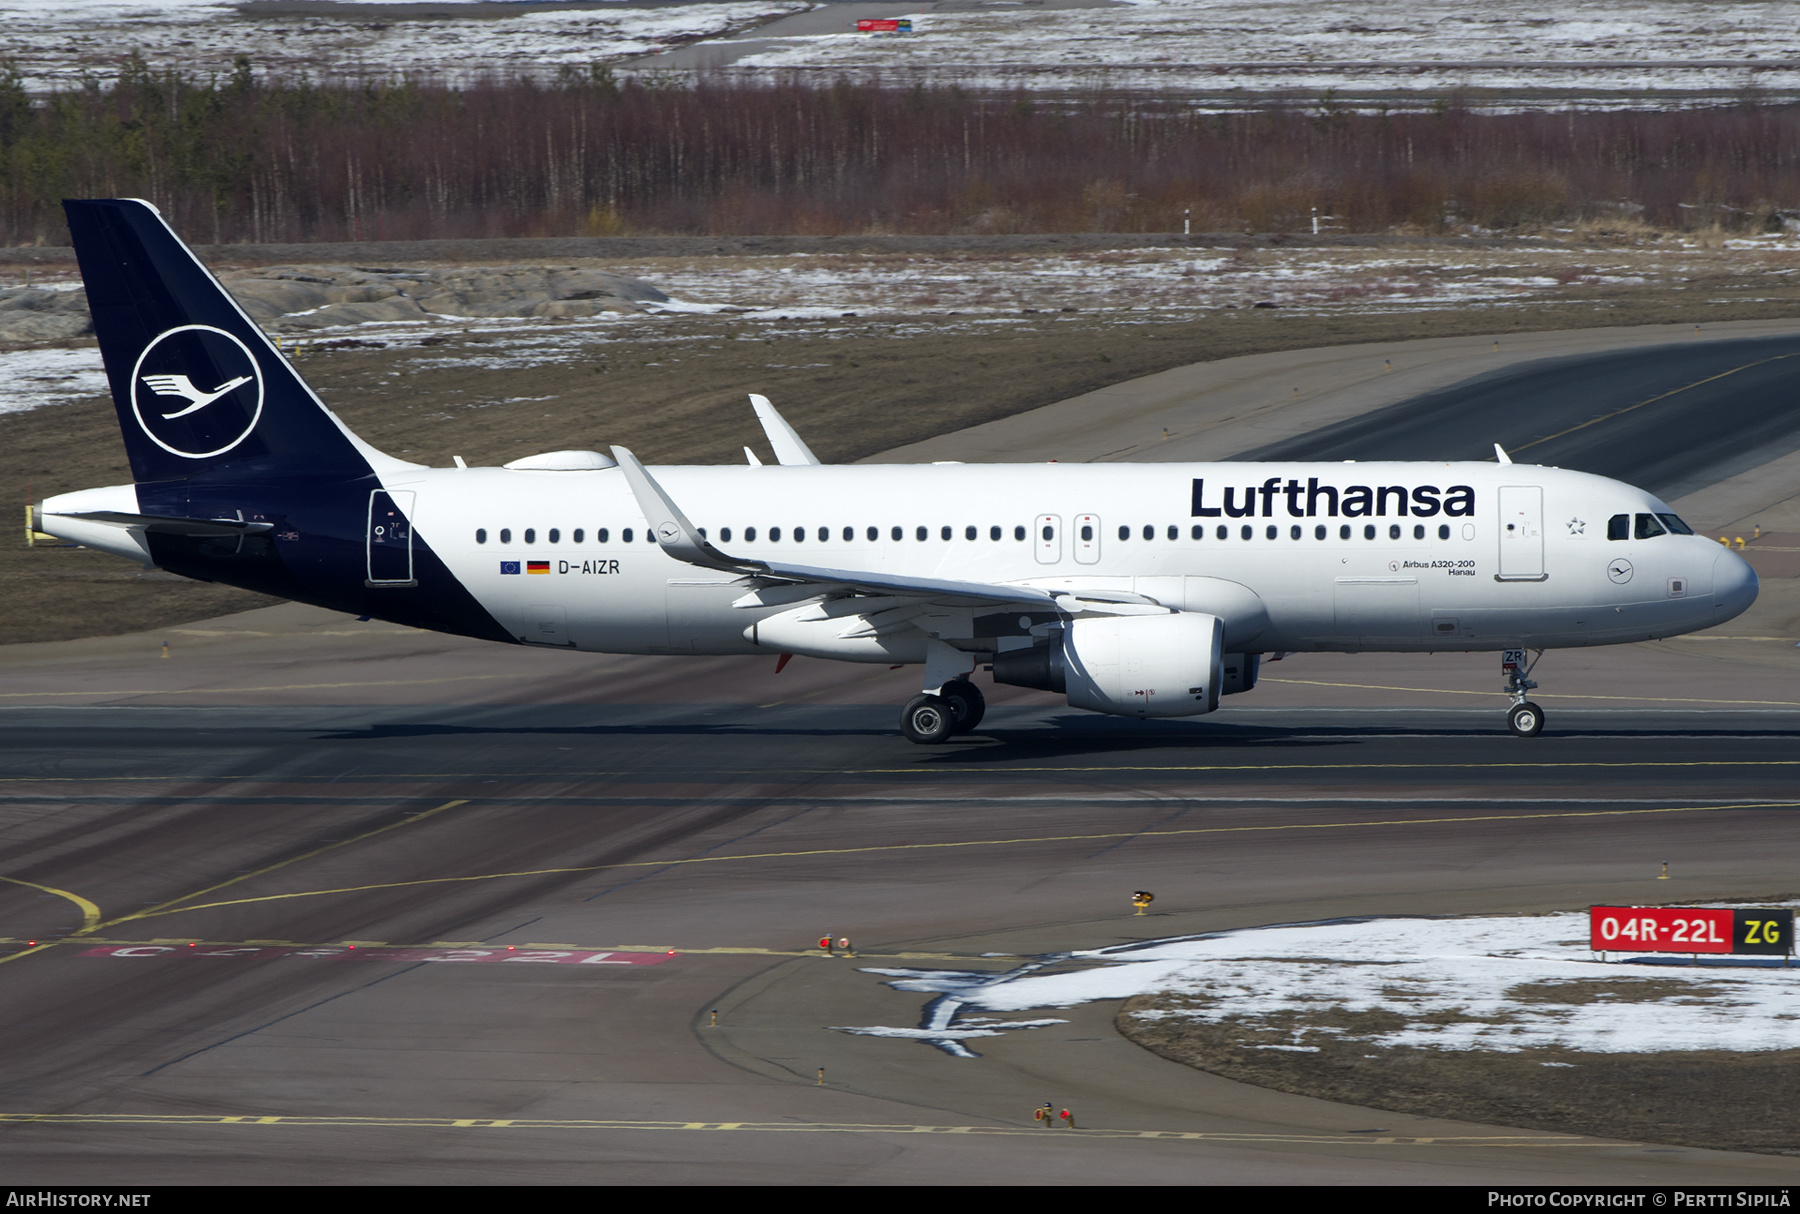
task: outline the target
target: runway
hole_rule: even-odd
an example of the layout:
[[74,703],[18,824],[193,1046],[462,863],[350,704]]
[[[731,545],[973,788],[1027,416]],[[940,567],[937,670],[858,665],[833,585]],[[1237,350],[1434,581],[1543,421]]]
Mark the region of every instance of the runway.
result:
[[[1800,697],[1774,646],[1725,661],[1706,647],[1637,646],[1559,655],[1547,734],[1527,743],[1502,733],[1491,657],[1293,659],[1269,666],[1266,685],[1198,721],[1140,723],[1074,712],[1039,693],[997,688],[981,731],[938,749],[899,739],[893,715],[917,673],[797,661],[777,678],[766,660],[628,658],[515,651],[288,606],[156,634],[0,650],[0,1018],[9,1046],[0,1078],[0,1154],[14,1183],[374,1182],[451,1183],[1793,1183],[1800,1161],[1603,1140],[1386,1113],[1251,1088],[1161,1060],[1113,1033],[1108,1004],[1055,1012],[1068,1023],[984,1041],[979,1059],[957,1059],[914,1041],[853,1036],[839,1026],[916,1026],[923,1002],[869,971],[911,964],[1002,969],[1043,953],[1234,927],[1351,915],[1553,911],[1600,903],[1792,897]],[[1030,1113],[1046,1101],[1075,1110],[1082,1131],[1039,1130]],[[1454,428],[1461,442],[1493,406],[1477,391]],[[1710,399],[1651,428],[1698,426]],[[852,940],[855,959],[820,954],[824,934]],[[1150,916],[1130,913],[1135,889],[1156,893]],[[1679,360],[1631,393],[1690,373]]]
[[[463,709],[159,708],[7,712],[4,870],[0,909],[19,950],[38,935],[65,943],[7,961],[5,1113],[130,1113],[132,1120],[7,1126],[4,1153],[35,1179],[256,1179],[305,1180],[326,1156],[341,1179],[912,1180],[959,1178],[1109,1180],[1239,1179],[1502,1179],[1791,1176],[1791,1161],[1718,1159],[1405,1118],[1385,1153],[1350,1138],[1369,1113],[1240,1088],[1140,1053],[1079,1009],[1065,1028],[993,1044],[978,1061],[950,1059],[911,1042],[849,1037],[828,1026],[915,1023],[919,998],[891,991],[862,969],[921,955],[981,968],[1045,950],[1340,914],[1558,909],[1588,901],[1772,895],[1786,889],[1799,718],[1595,714],[1527,754],[1480,717],[1394,711],[1373,728],[1328,711],[1144,728],[1041,708],[999,709],[996,728],[955,747],[923,752],[892,737],[888,709],[497,705]],[[1090,1140],[964,1142],[969,1134],[1029,1127],[1030,1108],[1072,1102],[1095,1130],[1203,1136]],[[860,1130],[825,1147],[805,1133],[664,1132],[638,1122],[960,1127],[957,1146],[901,1130]],[[446,961],[354,959],[346,945],[454,949]],[[660,963],[601,968],[555,956],[655,949]],[[519,1122],[478,1143],[428,1119]],[[861,961],[819,957],[820,933],[851,937]],[[1156,891],[1155,916],[1133,919],[1126,900],[1136,887]],[[511,947],[499,963],[454,964],[459,954]],[[278,1121],[191,1123],[197,1113]],[[369,1139],[344,1117],[388,1126]]]

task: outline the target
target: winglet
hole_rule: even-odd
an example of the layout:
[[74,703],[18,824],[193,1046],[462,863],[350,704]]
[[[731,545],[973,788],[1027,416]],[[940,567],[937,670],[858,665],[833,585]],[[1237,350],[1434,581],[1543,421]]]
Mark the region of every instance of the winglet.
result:
[[743,448],[749,466],[758,467],[763,466],[762,462],[750,447],[746,446]]
[[782,465],[820,465],[820,461],[766,397],[751,393],[749,398],[775,453],[778,463]]
[[650,476],[636,456],[627,448],[614,446],[611,450],[632,491],[652,533],[663,550],[676,559],[698,566],[733,572],[750,573],[765,571],[768,567],[764,563],[731,558],[714,547],[704,538],[658,484]]
[[1511,465],[1513,461],[1504,449],[1496,442],[1494,445],[1494,451],[1498,463],[1502,465]]

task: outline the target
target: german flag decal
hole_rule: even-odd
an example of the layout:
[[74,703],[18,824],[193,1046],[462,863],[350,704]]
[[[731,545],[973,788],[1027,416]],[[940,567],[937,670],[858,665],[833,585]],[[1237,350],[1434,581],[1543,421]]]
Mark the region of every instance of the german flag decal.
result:
[[542,574],[546,575],[550,573],[550,562],[546,561],[527,561],[527,574]]

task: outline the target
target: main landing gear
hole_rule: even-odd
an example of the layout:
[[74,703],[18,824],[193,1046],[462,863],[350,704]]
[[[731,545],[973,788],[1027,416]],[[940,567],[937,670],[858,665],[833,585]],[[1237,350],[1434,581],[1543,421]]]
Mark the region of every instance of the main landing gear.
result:
[[910,741],[920,744],[933,744],[945,741],[949,736],[974,730],[985,714],[985,700],[978,688],[970,681],[958,678],[944,683],[937,694],[920,694],[907,704],[901,716],[901,730]]
[[1514,649],[1503,651],[1502,669],[1507,678],[1506,691],[1514,701],[1507,715],[1508,729],[1514,735],[1520,737],[1535,737],[1542,731],[1545,718],[1542,708],[1526,698],[1527,692],[1539,686],[1527,676],[1542,657],[1542,650],[1526,665],[1524,649]]

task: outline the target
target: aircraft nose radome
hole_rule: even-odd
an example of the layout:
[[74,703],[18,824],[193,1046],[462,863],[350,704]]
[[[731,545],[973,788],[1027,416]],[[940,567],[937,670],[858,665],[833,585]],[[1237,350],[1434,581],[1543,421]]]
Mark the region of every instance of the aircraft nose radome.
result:
[[1721,622],[1739,615],[1753,604],[1759,594],[1759,580],[1753,568],[1742,558],[1731,552],[1721,551],[1715,559],[1713,570],[1714,602]]

